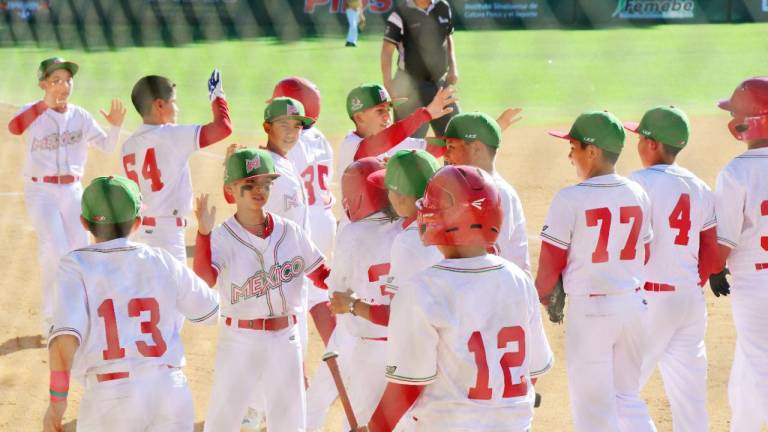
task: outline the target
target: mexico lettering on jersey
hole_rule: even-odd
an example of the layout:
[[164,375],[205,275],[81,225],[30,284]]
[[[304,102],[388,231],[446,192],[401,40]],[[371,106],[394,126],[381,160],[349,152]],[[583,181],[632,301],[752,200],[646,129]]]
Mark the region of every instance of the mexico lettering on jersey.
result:
[[731,272],[745,274],[757,272],[768,276],[768,147],[749,150],[733,159],[718,175],[716,183],[716,210],[718,225],[718,242],[732,249],[728,259],[728,266]]
[[403,223],[403,230],[396,235],[392,243],[390,255],[390,270],[386,288],[387,292],[394,294],[398,291],[398,286],[405,282],[417,273],[430,267],[438,263],[444,258],[436,246],[425,246],[422,242],[419,234],[418,225],[415,220],[408,220]]
[[610,174],[591,178],[579,184],[560,190],[553,199],[541,235],[542,241],[568,251],[568,259],[563,278],[565,292],[570,295],[609,294],[638,289],[644,281],[644,245],[653,239],[650,221],[650,203],[647,195],[637,183],[615,174]]
[[433,266],[420,272],[403,284],[392,302],[389,329],[387,379],[395,383],[427,386],[413,408],[412,415],[434,430],[525,430],[531,424],[535,394],[529,378],[543,374],[553,366],[554,358],[542,326],[537,293],[530,278],[522,270],[500,257],[487,254],[479,257],[460,259],[445,259]]
[[163,250],[121,239],[115,239],[70,252],[60,263],[54,303],[53,330],[48,340],[67,333],[78,338],[80,345],[76,353],[72,373],[79,378],[91,373],[127,372],[137,366],[147,364],[168,365],[182,367],[185,363],[182,342],[180,337],[181,323],[177,318],[179,313],[193,322],[217,322],[219,309],[218,295],[212,290],[185,265]]
[[274,229],[268,237],[263,239],[252,234],[240,225],[234,215],[213,230],[211,239],[212,263],[219,271],[218,286],[222,301],[222,314],[228,317],[239,319],[252,319],[297,314],[304,311],[307,299],[307,291],[306,276],[324,262],[324,257],[301,228],[294,222],[272,214]]
[[[354,131],[351,131],[344,139],[339,147],[337,165],[337,172],[342,174],[347,167],[355,161],[354,157],[358,150],[360,142],[364,139]],[[398,144],[379,156],[379,157],[384,158],[388,157],[400,150],[405,150],[416,149],[425,150],[427,146],[427,140],[408,137]]]
[[303,183],[296,170],[293,163],[288,159],[270,151],[273,160],[275,165],[275,172],[281,176],[273,181],[269,196],[264,209],[271,213],[275,214],[296,223],[310,236],[311,230],[309,219],[309,207],[308,207]]
[[530,275],[530,263],[528,251],[528,243],[526,229],[526,221],[520,198],[514,188],[502,178],[498,172],[493,172],[492,177],[500,193],[503,213],[503,217],[501,229],[499,237],[495,246],[495,254],[500,256],[517,265],[525,272]]
[[[393,239],[402,228],[398,220],[393,221],[382,213],[378,212],[358,221],[349,223],[338,234],[331,273],[327,281],[329,292],[353,290],[361,300],[374,305],[389,305],[391,297],[386,291],[386,283],[390,265],[390,253]],[[376,338],[387,336],[387,327],[375,324],[365,319],[347,314],[337,317],[337,324],[354,336]]]
[[[82,177],[85,169],[89,144],[93,145],[103,152],[111,152],[117,144],[120,128],[111,127],[108,135],[87,111],[78,106],[69,104],[67,110],[62,113],[47,108],[25,129],[26,157],[23,170],[24,177],[41,177],[55,175],[71,175]],[[36,102],[22,107],[19,114],[34,108]]]
[[645,267],[646,281],[671,285],[677,287],[696,287],[699,282],[699,256],[700,232],[716,226],[714,195],[706,184],[689,171],[677,165],[669,165],[659,164],[633,173],[628,177],[642,186],[649,198],[651,205],[650,218],[654,235],[651,244],[651,256]]
[[199,135],[201,127],[196,125],[177,125],[173,124],[153,125],[143,124],[124,142],[121,152],[122,164],[127,177],[139,185],[145,207],[143,214],[155,217],[184,217],[189,214],[192,208],[192,186],[190,170],[188,161],[192,154],[199,149]]

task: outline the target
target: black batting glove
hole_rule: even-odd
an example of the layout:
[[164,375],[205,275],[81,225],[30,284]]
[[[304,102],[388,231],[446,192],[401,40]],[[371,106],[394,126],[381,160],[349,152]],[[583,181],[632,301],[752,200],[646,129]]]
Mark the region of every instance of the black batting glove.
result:
[[715,296],[718,297],[722,295],[726,296],[730,294],[730,284],[725,276],[731,272],[726,268],[719,273],[710,275],[709,280],[710,287]]

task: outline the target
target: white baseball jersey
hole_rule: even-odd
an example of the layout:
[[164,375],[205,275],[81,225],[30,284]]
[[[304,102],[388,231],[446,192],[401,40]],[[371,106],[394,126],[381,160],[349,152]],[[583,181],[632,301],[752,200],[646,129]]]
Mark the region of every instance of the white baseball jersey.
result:
[[431,430],[459,431],[478,430],[527,430],[531,423],[535,393],[529,379],[542,374],[551,369],[554,359],[541,323],[537,293],[530,278],[524,272],[501,257],[487,254],[482,256],[462,259],[447,259],[417,274],[402,286],[392,301],[389,329],[387,379],[395,383],[427,386],[413,408],[412,416]]
[[251,319],[298,314],[305,310],[307,295],[305,277],[323,263],[324,259],[320,252],[297,224],[271,213],[274,226],[272,233],[266,238],[261,238],[250,233],[238,223],[234,215],[213,230],[211,239],[212,263],[219,271],[217,282],[221,297],[221,311],[224,316],[237,319]]
[[718,225],[718,242],[732,249],[728,259],[728,266],[732,273],[751,273],[757,271],[768,272],[768,148],[759,148],[746,151],[728,163],[718,175],[716,183],[716,209]]
[[193,322],[216,322],[218,318],[218,296],[185,265],[171,256],[168,252],[120,238],[73,251],[62,258],[59,269],[54,311],[54,328],[48,341],[62,334],[74,335],[80,342],[72,370],[73,376],[81,377],[86,374],[130,371],[134,367],[153,364],[182,367],[185,363],[180,333],[179,312]]
[[644,245],[652,240],[652,232],[650,222],[650,205],[648,197],[640,185],[619,175],[611,174],[591,178],[579,184],[561,189],[553,198],[545,224],[540,234],[543,241],[562,249],[568,250],[568,259],[563,278],[565,292],[570,295],[581,296],[592,294],[610,294],[634,290],[643,284]]
[[[91,115],[84,109],[76,105],[68,104],[67,110],[61,113],[51,109],[45,110],[25,131],[26,152],[27,156],[24,164],[23,175],[27,177],[40,177],[58,175],[66,175],[83,176],[87,158],[88,146],[90,144],[105,152],[110,152],[116,147],[121,129],[111,126],[107,135]],[[26,111],[38,102],[25,105],[20,109],[19,113]]]
[[501,230],[499,237],[496,243],[496,254],[519,266],[525,272],[530,275],[530,263],[528,251],[528,244],[526,230],[526,222],[520,198],[514,188],[500,176],[499,172],[494,172],[492,176],[494,183],[497,187],[501,196],[501,200],[503,215]]
[[659,164],[633,173],[628,177],[641,185],[649,197],[651,205],[650,214],[654,236],[651,245],[651,257],[645,268],[646,281],[668,284],[677,287],[693,287],[699,284],[698,260],[699,246],[699,233],[716,226],[714,196],[708,186],[691,172],[677,165],[669,165]]
[[302,180],[298,174],[293,163],[288,159],[270,151],[275,167],[275,172],[281,176],[273,181],[269,196],[264,209],[271,213],[292,221],[299,225],[309,236],[311,232],[309,220],[309,209]]
[[396,293],[400,285],[417,273],[438,263],[444,258],[436,246],[425,246],[422,242],[419,233],[418,225],[415,219],[407,220],[402,223],[403,230],[396,235],[392,243],[390,255],[390,268],[387,286],[387,292]]
[[[337,172],[342,174],[347,167],[355,161],[354,156],[358,150],[361,141],[364,139],[354,131],[351,131],[343,140],[339,148],[337,163]],[[407,150],[416,149],[425,150],[427,146],[427,140],[409,137],[387,151],[377,156],[383,158],[388,157],[400,150]]]
[[124,142],[121,152],[122,163],[126,176],[138,184],[141,192],[145,208],[142,213],[154,217],[184,217],[189,214],[192,208],[192,184],[188,161],[192,154],[199,149],[199,136],[201,125],[179,125],[173,124],[153,125],[143,124]]
[[[385,289],[390,266],[390,252],[393,239],[402,228],[398,220],[393,221],[382,213],[378,212],[363,219],[348,224],[338,233],[332,269],[327,282],[329,292],[353,290],[362,301],[375,305],[389,304],[391,298]],[[387,336],[387,327],[375,324],[365,319],[347,314],[337,317],[337,324],[356,337],[378,338]]]

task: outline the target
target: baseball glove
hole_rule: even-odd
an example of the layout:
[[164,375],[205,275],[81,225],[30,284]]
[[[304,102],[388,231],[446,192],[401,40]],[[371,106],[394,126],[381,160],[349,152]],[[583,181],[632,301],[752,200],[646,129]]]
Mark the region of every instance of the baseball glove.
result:
[[565,305],[565,298],[566,296],[564,290],[562,277],[560,277],[551,294],[550,295],[549,302],[547,306],[547,311],[551,322],[559,324],[563,323],[564,314],[563,310]]

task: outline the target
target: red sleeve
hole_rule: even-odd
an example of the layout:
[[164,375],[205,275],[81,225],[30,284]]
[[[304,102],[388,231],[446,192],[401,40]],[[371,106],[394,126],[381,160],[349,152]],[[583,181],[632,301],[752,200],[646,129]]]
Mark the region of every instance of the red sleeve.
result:
[[717,241],[716,226],[700,232],[700,242],[698,255],[699,263],[700,286],[703,286],[707,281],[710,275],[718,273],[722,270],[724,264],[720,258],[719,246]]
[[375,324],[384,326],[388,326],[390,311],[390,305],[369,305],[369,313],[370,321]]
[[440,158],[444,156],[447,151],[447,146],[436,146],[428,143],[426,149],[426,151],[432,155],[436,158]]
[[379,156],[400,143],[416,131],[424,124],[431,120],[431,116],[426,108],[421,107],[408,116],[376,134],[363,139],[360,143],[357,151],[354,156],[355,161],[365,157],[375,156]]
[[390,381],[387,385],[380,401],[368,425],[369,432],[391,432],[405,413],[411,408],[425,388],[423,385],[410,385],[391,383]]
[[8,127],[9,132],[14,135],[21,135],[40,115],[48,109],[48,108],[45,102],[41,100],[16,116],[9,122]]
[[324,263],[323,263],[314,270],[314,271],[308,274],[307,276],[313,283],[316,287],[323,289],[329,289],[325,283],[326,278],[329,276],[331,269]]
[[196,241],[195,252],[193,260],[193,269],[195,273],[209,285],[209,287],[213,287],[216,283],[218,275],[218,270],[212,265],[210,235],[202,235],[198,231]]
[[568,251],[552,245],[546,242],[542,241],[537,274],[535,284],[540,299],[548,299],[567,263]]
[[330,306],[330,301],[317,304],[311,308],[310,312],[317,330],[321,337],[326,347],[336,325],[336,317],[331,313]]
[[203,148],[227,138],[232,133],[232,128],[228,110],[228,104],[224,98],[218,97],[211,104],[213,115],[213,121],[203,126],[201,129],[199,137],[199,147]]

